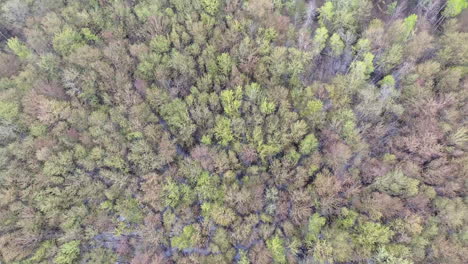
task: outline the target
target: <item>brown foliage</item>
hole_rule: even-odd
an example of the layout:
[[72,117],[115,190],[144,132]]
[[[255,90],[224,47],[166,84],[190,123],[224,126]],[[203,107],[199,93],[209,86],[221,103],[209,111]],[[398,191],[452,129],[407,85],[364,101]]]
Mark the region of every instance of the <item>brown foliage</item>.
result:
[[382,162],[377,159],[373,158],[367,160],[363,163],[361,172],[362,182],[365,184],[371,184],[376,178],[384,176],[389,170],[389,168]]
[[268,264],[273,263],[273,260],[271,255],[269,251],[266,247],[263,241],[253,246],[249,253],[249,256],[252,263],[261,264]]
[[249,165],[253,163],[257,160],[258,156],[256,150],[250,146],[244,146],[244,147],[240,154],[240,158],[241,160],[245,165]]
[[199,145],[192,149],[192,150],[190,154],[193,159],[200,162],[201,166],[205,169],[211,172],[213,172],[215,168],[216,164],[216,151],[206,146],[202,145]]
[[348,164],[349,159],[351,158],[352,152],[349,146],[344,143],[334,132],[328,131],[330,132],[328,140],[325,141],[324,148],[324,153],[326,161],[335,172],[336,174],[341,176],[344,172],[345,168]]
[[378,192],[374,192],[364,202],[364,206],[366,207],[368,212],[372,211],[376,211],[380,213],[385,219],[390,219],[394,217],[404,217],[409,215],[409,211],[405,208],[403,203],[400,199],[396,197],[392,197],[387,194]]
[[9,77],[13,75],[18,71],[20,64],[16,56],[10,54],[0,53],[0,78],[7,77]]
[[302,224],[312,213],[312,198],[308,192],[304,190],[297,190],[292,193],[292,200],[291,217],[294,223],[298,225]]
[[137,253],[131,261],[131,264],[164,264],[169,263],[165,258],[163,254],[162,253],[158,254],[148,253],[150,252],[146,252],[142,253]]

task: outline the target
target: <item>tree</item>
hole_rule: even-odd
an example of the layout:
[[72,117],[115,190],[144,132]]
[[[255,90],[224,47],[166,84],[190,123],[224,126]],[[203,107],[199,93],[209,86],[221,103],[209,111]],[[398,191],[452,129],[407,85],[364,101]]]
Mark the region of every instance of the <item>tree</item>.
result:
[[220,97],[224,110],[224,112],[228,115],[232,117],[240,115],[239,114],[239,109],[241,105],[243,92],[242,94],[242,89],[239,85],[235,90],[226,90],[222,91]]
[[311,245],[319,239],[319,236],[323,227],[325,226],[326,222],[326,218],[322,217],[317,213],[314,213],[311,217],[309,221],[308,227],[306,235],[306,241]]
[[454,17],[460,14],[464,9],[468,7],[468,1],[466,0],[448,0],[445,8],[443,12],[443,15],[447,17]]
[[80,241],[76,240],[74,240],[64,244],[59,248],[59,252],[57,254],[54,259],[54,263],[61,264],[73,264],[78,258],[80,254],[80,250],[79,245],[80,247]]
[[219,142],[222,146],[227,146],[230,142],[234,140],[234,136],[231,129],[231,120],[223,116],[219,116],[216,121],[216,125],[214,129],[214,133]]
[[356,238],[357,243],[362,246],[364,257],[370,257],[372,252],[374,252],[379,246],[384,245],[389,242],[394,234],[388,227],[384,226],[379,223],[370,222],[366,222],[359,225],[357,230],[358,232]]
[[334,56],[339,56],[342,54],[345,47],[345,46],[339,35],[336,33],[335,33],[330,37],[329,42],[329,44],[331,48],[333,57]]
[[273,259],[276,263],[287,263],[286,261],[286,257],[283,239],[280,238],[278,234],[276,234],[269,239],[266,244],[272,255]]
[[202,4],[205,11],[207,13],[210,15],[215,16],[218,11],[220,3],[218,0],[201,0]]
[[66,56],[68,55],[75,50],[85,44],[80,33],[76,32],[75,30],[70,27],[64,27],[64,29],[60,32],[55,35],[53,41],[53,45],[54,49],[62,55]]
[[18,105],[14,102],[12,102],[0,101],[0,117],[8,121],[12,121],[17,117],[19,113],[19,109]]
[[321,27],[316,30],[313,40],[314,47],[313,48],[313,54],[317,55],[325,48],[328,37],[328,31],[326,27]]
[[217,57],[217,60],[218,66],[222,74],[223,74],[226,76],[228,76],[231,71],[233,64],[232,60],[229,54],[227,53],[223,53]]
[[403,23],[404,33],[403,32],[404,39],[407,39],[414,31],[418,17],[417,15],[413,14],[404,19]]
[[192,141],[191,136],[194,131],[195,131],[195,127],[190,118],[185,102],[178,98],[167,104],[161,105],[160,112],[162,116],[167,122],[170,128],[172,133],[179,135],[182,141],[187,143]]
[[381,191],[387,192],[392,195],[400,195],[404,197],[413,196],[418,193],[418,189],[419,181],[405,176],[401,170],[395,170],[388,173],[385,176],[377,178],[374,184],[375,188]]
[[275,111],[276,107],[275,103],[273,102],[268,102],[267,100],[263,100],[261,104],[260,105],[260,112],[267,115],[273,113]]
[[175,236],[171,239],[171,243],[174,248],[179,248],[177,249],[181,250],[188,248],[192,248],[196,245],[198,238],[198,232],[194,225],[188,225],[183,228],[183,229],[181,233],[177,236]]
[[27,46],[23,43],[16,37],[8,39],[7,44],[8,48],[14,52],[20,59],[26,59],[31,53],[31,52]]
[[307,155],[311,153],[312,151],[316,150],[318,146],[318,142],[316,138],[313,134],[309,134],[301,141],[300,146],[300,152],[305,155]]
[[150,46],[151,50],[157,53],[164,53],[169,51],[170,49],[171,42],[170,41],[167,37],[160,35],[159,35],[155,37],[150,41]]

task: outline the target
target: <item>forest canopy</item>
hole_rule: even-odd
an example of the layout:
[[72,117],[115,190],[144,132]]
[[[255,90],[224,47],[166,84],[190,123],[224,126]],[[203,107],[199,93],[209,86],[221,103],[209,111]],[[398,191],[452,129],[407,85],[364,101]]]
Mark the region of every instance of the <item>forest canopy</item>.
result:
[[125,263],[130,264],[213,263],[266,264],[353,263],[398,264],[435,263],[468,264],[468,0],[223,0],[0,0],[0,263],[25,264]]

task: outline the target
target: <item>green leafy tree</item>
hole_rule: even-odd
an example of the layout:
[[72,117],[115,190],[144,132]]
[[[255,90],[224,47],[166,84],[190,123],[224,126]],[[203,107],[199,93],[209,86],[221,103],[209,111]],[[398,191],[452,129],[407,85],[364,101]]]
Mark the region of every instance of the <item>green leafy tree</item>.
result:
[[154,52],[161,53],[169,52],[171,44],[170,40],[166,37],[161,35],[159,35],[155,37],[150,41],[150,47]]
[[65,56],[68,55],[75,50],[84,45],[84,42],[82,37],[80,33],[75,31],[70,27],[65,27],[63,30],[55,35],[53,41],[53,46],[56,51]]
[[380,247],[382,248],[379,248],[378,252],[375,257],[375,260],[377,264],[413,264],[413,262],[409,260],[400,258],[395,256],[388,252],[386,248],[384,247]]
[[319,237],[319,235],[326,223],[326,219],[325,217],[321,217],[318,213],[314,213],[311,217],[308,224],[307,232],[306,237],[306,241],[310,244],[317,241]]
[[225,113],[230,116],[238,116],[239,114],[239,109],[241,105],[242,99],[242,89],[239,85],[236,90],[226,90],[222,91],[220,97]]
[[327,1],[320,7],[319,12],[319,17],[321,24],[331,23],[330,22],[334,20],[334,15],[335,15],[333,2],[329,1]]
[[305,155],[312,153],[312,151],[316,150],[318,146],[318,141],[314,135],[313,134],[309,134],[301,141],[300,146],[300,152]]
[[274,112],[276,108],[276,106],[274,102],[269,102],[266,100],[264,100],[260,105],[260,111],[264,114],[270,114]]
[[19,107],[15,102],[9,101],[0,101],[0,118],[2,118],[9,121],[13,121],[19,114]]
[[196,247],[194,246],[196,245],[198,238],[198,232],[196,228],[192,225],[188,225],[183,228],[183,229],[181,234],[172,238],[171,241],[172,246],[181,250],[183,249]]
[[414,31],[415,27],[417,22],[418,16],[414,14],[412,14],[404,19],[403,24],[404,35],[404,39],[408,38]]
[[328,31],[326,27],[321,27],[316,30],[313,40],[314,47],[313,48],[313,54],[318,54],[325,48],[328,37]]
[[220,3],[218,0],[203,0],[201,1],[204,9],[206,13],[213,16],[217,13],[219,9]]
[[330,37],[329,42],[329,44],[332,51],[332,55],[335,56],[339,56],[343,53],[345,45],[343,41],[341,40],[340,36],[336,33],[335,33]]
[[59,264],[71,264],[76,263],[80,254],[80,244],[81,242],[77,240],[73,240],[64,244],[59,248],[59,252],[57,254],[54,259],[54,263]]
[[415,179],[405,176],[401,170],[394,170],[381,177],[377,178],[374,184],[375,188],[381,191],[386,192],[392,195],[400,195],[406,197],[413,196],[418,193],[418,189],[419,181]]
[[458,15],[466,8],[468,8],[468,1],[466,0],[448,0],[445,8],[443,12],[443,15],[447,17],[454,17]]
[[359,225],[357,229],[357,233],[356,240],[357,243],[362,246],[361,250],[363,250],[363,254],[368,257],[380,246],[387,244],[393,236],[394,232],[389,229],[390,228],[379,223],[370,222],[366,222]]
[[31,52],[28,47],[17,38],[15,37],[8,39],[7,44],[8,48],[14,52],[18,57],[22,59],[26,59],[31,53]]
[[274,235],[274,236],[270,238],[267,242],[267,246],[271,253],[274,261],[276,262],[274,263],[287,263],[285,250],[284,243],[283,239],[278,236],[280,235]]
[[216,121],[216,125],[214,129],[214,132],[215,136],[219,142],[222,146],[227,146],[230,142],[234,140],[234,134],[232,133],[231,124],[231,120],[223,116],[219,116]]
[[233,63],[231,58],[229,54],[227,53],[223,53],[217,57],[217,63],[220,70],[223,75],[228,76],[231,71],[231,70]]
[[116,204],[115,208],[119,214],[125,218],[125,220],[131,223],[140,223],[143,219],[143,215],[138,202],[136,199],[131,198],[129,199],[119,199]]
[[190,118],[187,106],[181,99],[177,98],[178,99],[173,100],[169,103],[161,106],[160,111],[162,116],[167,122],[172,132],[178,135],[180,135],[181,139],[185,142],[189,142],[192,140],[191,136],[195,129],[195,126]]

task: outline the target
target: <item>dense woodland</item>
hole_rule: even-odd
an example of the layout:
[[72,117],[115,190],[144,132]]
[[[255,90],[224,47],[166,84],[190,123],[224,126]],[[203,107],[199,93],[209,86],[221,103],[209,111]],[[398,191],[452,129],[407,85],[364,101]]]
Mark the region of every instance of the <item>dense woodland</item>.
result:
[[115,263],[142,264],[200,263],[279,264],[351,263],[388,264],[435,263],[468,264],[468,8],[468,0],[327,0],[0,0],[0,263],[31,264]]

